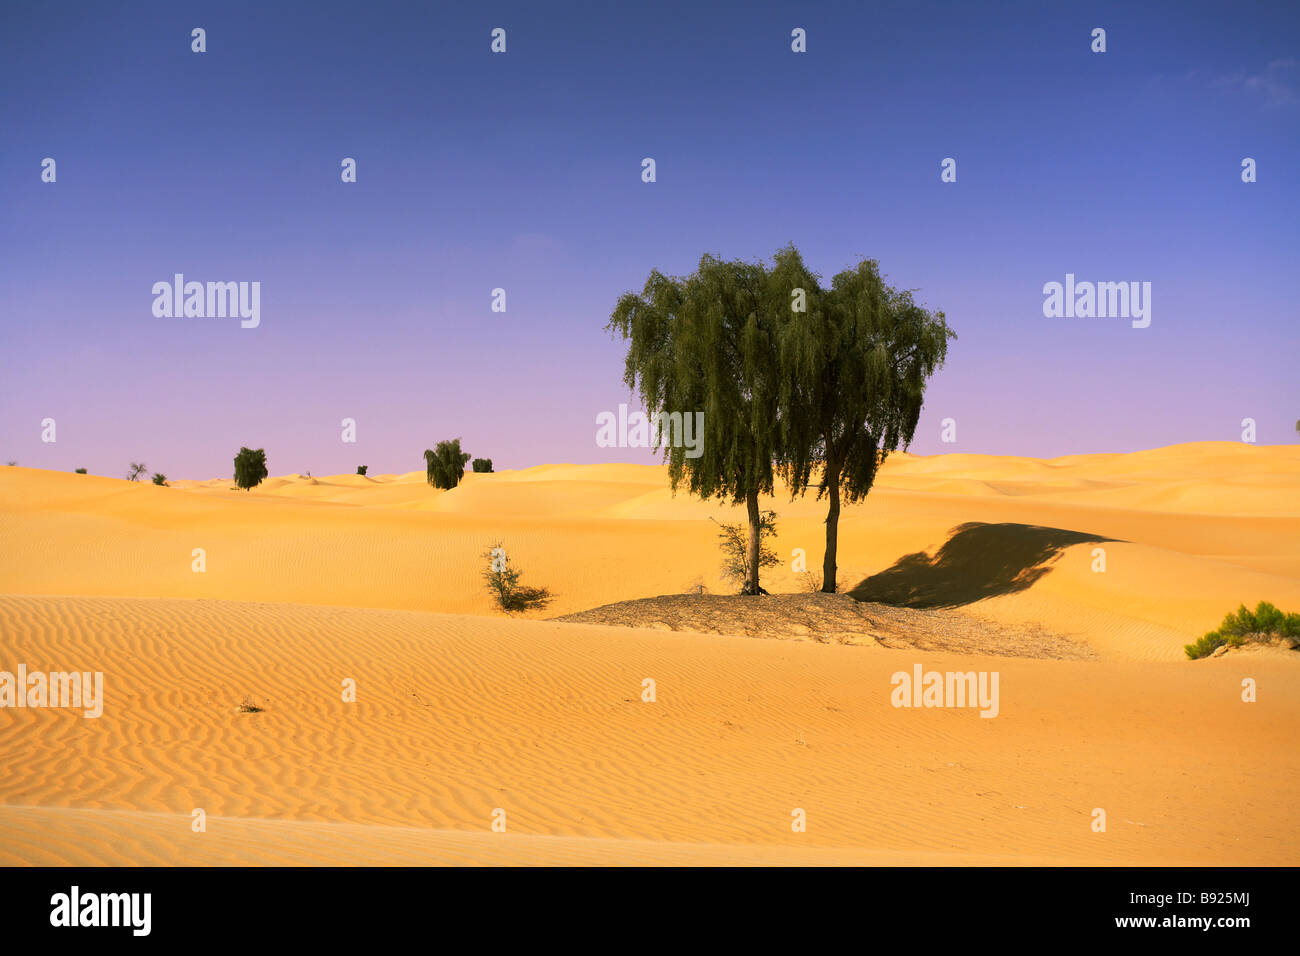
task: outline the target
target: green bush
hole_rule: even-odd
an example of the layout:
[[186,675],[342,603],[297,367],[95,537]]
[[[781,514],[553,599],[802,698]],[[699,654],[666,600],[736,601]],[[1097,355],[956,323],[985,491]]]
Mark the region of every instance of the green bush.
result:
[[460,438],[438,442],[435,450],[425,450],[424,455],[426,462],[426,478],[429,484],[437,488],[447,490],[456,488],[464,476],[464,465],[470,458],[469,453],[462,452],[460,446]]
[[[710,517],[719,527],[720,548],[724,556],[721,571],[724,578],[738,585],[741,593],[746,593],[748,583],[752,578],[749,566],[748,535],[747,526],[740,524],[724,524]],[[759,528],[759,568],[770,567],[779,564],[777,556],[766,543],[767,539],[776,535],[776,512],[769,510],[760,513]]]
[[509,566],[505,550],[500,541],[496,541],[482,556],[488,560],[488,566],[483,573],[485,584],[502,610],[508,613],[543,608],[551,602],[552,596],[548,589],[523,586],[519,582],[522,572]]
[[491,459],[475,458],[472,462],[472,471],[475,473],[493,473],[493,464]]
[[253,450],[242,446],[234,460],[234,481],[238,488],[247,490],[253,488],[268,476],[265,451],[261,449]]
[[1280,637],[1300,640],[1300,613],[1285,614],[1269,602],[1261,601],[1252,613],[1243,603],[1237,611],[1227,615],[1218,629],[1207,633],[1193,643],[1185,646],[1185,652],[1191,660],[1208,656],[1222,646],[1239,647],[1248,642]]
[[360,476],[364,476],[367,474],[367,470],[368,466],[364,465],[357,466],[356,474]]
[[152,483],[159,486],[167,486],[167,479],[164,473],[154,473],[152,476]]
[[85,467],[75,469],[75,473],[80,474],[86,474],[88,473]]

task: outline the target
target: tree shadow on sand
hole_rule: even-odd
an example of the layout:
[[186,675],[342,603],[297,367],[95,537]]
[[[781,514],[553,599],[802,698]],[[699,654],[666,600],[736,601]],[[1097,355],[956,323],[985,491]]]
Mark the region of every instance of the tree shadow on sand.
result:
[[949,539],[932,557],[924,552],[905,555],[889,569],[867,578],[847,593],[858,601],[913,608],[937,608],[961,606],[991,597],[1026,590],[1047,573],[1065,548],[1078,544],[1116,541],[1102,536],[1054,528],[1013,523],[970,522],[954,528]]

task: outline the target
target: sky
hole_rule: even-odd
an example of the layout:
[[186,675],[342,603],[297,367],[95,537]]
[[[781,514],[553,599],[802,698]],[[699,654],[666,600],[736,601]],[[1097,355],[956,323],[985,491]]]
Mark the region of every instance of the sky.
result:
[[[1254,419],[1258,444],[1294,443],[1300,411],[1300,3],[543,3],[231,3],[0,4],[0,462],[121,476],[133,460],[175,478],[226,477],[240,445],[266,449],[270,473],[411,472],[438,440],[454,437],[500,470],[555,462],[656,461],[647,449],[598,447],[596,417],[634,399],[622,380],[625,345],[604,330],[619,295],[641,288],[651,270],[687,275],[705,253],[754,261],[792,241],[823,280],[869,256],[893,283],[944,314],[958,337],[930,384],[912,451],[1054,456],[1242,438],[1242,419]],[[1069,273],[1078,281],[1151,283],[1151,321],[1044,316],[1044,285]],[[179,272],[189,281],[260,282],[260,320],[155,316],[153,286]],[[206,52],[191,51],[193,28],[206,30]],[[341,181],[343,158],[356,160],[356,182]],[[806,30],[806,53],[791,50],[793,29]],[[943,159],[956,160],[956,182],[941,181]],[[506,53],[491,52],[496,27],[506,30]],[[1256,182],[1241,181],[1245,157],[1256,161]],[[1094,28],[1105,29],[1106,52],[1092,52]],[[55,159],[55,182],[42,181],[44,158]],[[642,181],[644,158],[655,159],[655,182]],[[355,420],[356,443],[344,442],[343,419]],[[495,288],[505,289],[505,312],[492,311]]]

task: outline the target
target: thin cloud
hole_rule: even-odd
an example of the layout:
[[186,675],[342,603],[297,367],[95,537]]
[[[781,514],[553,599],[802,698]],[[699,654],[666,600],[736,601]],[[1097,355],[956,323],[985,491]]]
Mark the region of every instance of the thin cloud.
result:
[[1296,85],[1298,61],[1293,57],[1271,61],[1263,71],[1253,72],[1243,70],[1214,77],[1211,82],[1215,87],[1261,97],[1269,106],[1287,105],[1300,101]]

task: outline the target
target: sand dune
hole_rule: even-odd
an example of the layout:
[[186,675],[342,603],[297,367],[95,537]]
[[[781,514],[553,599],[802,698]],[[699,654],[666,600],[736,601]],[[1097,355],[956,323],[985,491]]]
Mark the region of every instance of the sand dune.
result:
[[[1289,812],[1300,769],[1290,730],[1300,712],[1300,662],[1281,651],[1187,663],[1181,649],[1243,600],[1300,610],[1300,448],[1203,443],[1137,453],[1042,460],[962,455],[891,458],[867,502],[846,509],[840,532],[841,587],[890,588],[919,602],[956,594],[964,604],[944,611],[995,627],[1040,627],[1087,648],[1092,660],[1041,660],[502,618],[480,586],[481,552],[499,538],[529,582],[557,593],[547,617],[704,586],[722,594],[713,518],[741,521],[737,510],[669,493],[661,466],[548,466],[467,478],[451,493],[429,489],[422,474],[279,477],[246,494],[224,479],[154,485],[12,467],[0,471],[0,668],[103,670],[107,702],[98,720],[51,708],[0,711],[0,863],[179,863],[1273,863],[1300,863],[1300,827]],[[995,721],[971,711],[890,707],[890,674],[919,662],[931,670],[999,670],[1003,705]],[[765,581],[771,591],[802,589],[789,564],[795,547],[820,569],[825,502],[778,495],[780,564]],[[1258,703],[1240,701],[1243,676],[1259,682]],[[1108,810],[1107,833],[1090,831],[1093,807]],[[794,807],[808,811],[807,833],[790,832]],[[494,808],[506,810],[507,833],[489,831]],[[656,680],[658,701],[640,701],[644,677]],[[193,809],[207,812],[207,833],[190,831]],[[343,679],[357,681],[356,703],[341,701]],[[1106,572],[1096,573],[1094,548],[1105,549]],[[249,695],[264,712],[236,712]]]
[[[47,813],[53,808],[171,814],[170,823],[132,818],[127,832],[161,862],[224,858],[189,829],[190,813],[201,807],[219,833],[227,819],[423,830],[431,862],[455,856],[436,836],[448,830],[489,836],[492,812],[502,807],[510,835],[695,844],[767,848],[778,863],[786,850],[839,849],[872,854],[940,854],[1065,862],[1285,863],[1294,861],[1297,835],[1289,810],[1300,764],[1290,731],[1300,714],[1300,666],[1276,656],[1181,665],[997,660],[1004,693],[1001,715],[991,722],[970,711],[904,711],[889,706],[890,674],[919,660],[936,669],[988,668],[990,659],[412,612],[179,600],[9,597],[0,601],[7,651],[34,666],[104,670],[106,704],[97,721],[62,710],[14,710],[0,735],[6,815],[35,806],[64,845],[43,850],[58,859],[123,859],[101,842],[79,858],[76,836],[98,818]],[[596,858],[594,843],[554,846],[554,861]],[[1242,705],[1237,686],[1246,671],[1263,685],[1260,704]],[[313,840],[283,826],[291,858]],[[1090,832],[1094,806],[1112,815],[1107,834]],[[393,863],[415,852],[398,835],[389,837]],[[790,832],[792,809],[808,812],[808,833]],[[339,687],[349,677],[357,681],[357,702],[343,703]],[[41,858],[6,840],[8,861]],[[656,703],[640,700],[645,677],[656,680]],[[370,862],[387,862],[382,841],[367,853]],[[636,860],[635,849],[610,847],[617,858]],[[264,712],[236,712],[247,696]]]
[[[727,590],[718,573],[715,526],[703,519],[743,520],[739,510],[671,493],[658,465],[548,466],[496,475],[471,475],[451,493],[429,489],[422,474],[272,479],[252,492],[233,491],[229,481],[179,482],[171,488],[16,468],[0,469],[0,532],[18,545],[0,552],[0,578],[11,593],[214,598],[487,614],[493,609],[479,582],[482,552],[498,538],[530,582],[550,587],[558,597],[549,614],[569,613],[618,601],[684,591],[697,580],[715,592]],[[868,502],[847,508],[841,522],[840,576],[847,587],[891,567],[903,555],[942,548],[953,528],[969,522],[1031,524],[1109,538],[1106,573],[1093,573],[1092,544],[1069,547],[1051,559],[1050,572],[1017,600],[997,602],[997,613],[1099,641],[1120,657],[1178,660],[1184,642],[1216,625],[1228,608],[1262,599],[1300,607],[1300,446],[1258,448],[1230,443],[1205,443],[1127,455],[1078,456],[1050,461],[967,455],[891,458]],[[789,568],[793,548],[804,548],[810,567],[820,567],[825,503],[777,494],[780,564],[769,576],[771,590],[799,590],[802,581]],[[962,481],[1017,478],[1014,494],[986,484],[975,494],[925,490],[925,482],[960,473]],[[1201,471],[1193,499],[1219,502],[1215,513],[1176,510]],[[1108,486],[1065,489],[1053,481],[1084,479],[1092,466]],[[1136,638],[1116,642],[1114,613],[1126,619]],[[195,547],[206,551],[207,573],[190,570]]]

